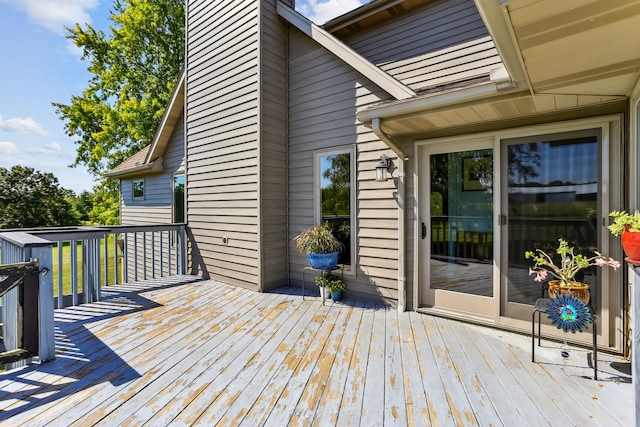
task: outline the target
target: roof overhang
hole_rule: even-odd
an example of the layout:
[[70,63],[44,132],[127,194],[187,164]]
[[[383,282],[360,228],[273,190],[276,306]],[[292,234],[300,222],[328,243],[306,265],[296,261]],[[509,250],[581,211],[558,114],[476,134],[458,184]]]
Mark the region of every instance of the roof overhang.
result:
[[368,126],[374,118],[380,120],[382,130],[392,136],[412,135],[476,125],[551,114],[565,115],[586,110],[611,112],[622,110],[626,100],[640,84],[640,0],[622,0],[614,2],[602,0],[475,0],[478,9],[494,41],[510,78],[511,86],[500,82],[489,82],[469,87],[419,95],[408,99],[383,103],[359,112],[357,117]]
[[640,75],[640,0],[501,0],[476,0],[476,4],[510,72],[517,74],[521,72],[533,94],[555,94],[629,96],[636,85]]
[[162,119],[151,144],[147,146],[108,172],[104,174],[106,177],[120,179],[127,178],[131,178],[151,173],[163,172],[163,158],[164,152],[171,139],[174,130],[179,121],[184,109],[185,72],[183,71],[178,82],[175,87],[164,113]]
[[185,72],[183,71],[180,76],[179,80],[175,87],[158,129],[156,133],[147,157],[148,162],[152,161],[162,156],[170,140],[172,134],[177,124],[184,109],[185,89]]
[[277,13],[290,24],[305,34],[325,48],[334,55],[345,63],[350,66],[377,85],[396,99],[406,99],[415,95],[414,91],[373,64],[328,32],[318,26],[296,11],[280,1],[277,1]]
[[132,178],[138,176],[145,175],[151,173],[158,173],[163,171],[163,157],[159,157],[152,161],[139,164],[133,166],[126,169],[118,170],[113,170],[104,174],[106,177],[119,179],[126,178]]

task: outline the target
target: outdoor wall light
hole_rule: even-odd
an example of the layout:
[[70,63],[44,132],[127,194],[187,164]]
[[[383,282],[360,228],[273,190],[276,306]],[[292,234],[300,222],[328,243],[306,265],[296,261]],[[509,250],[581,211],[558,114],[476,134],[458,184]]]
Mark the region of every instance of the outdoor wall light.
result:
[[386,155],[382,155],[376,168],[376,182],[384,182],[388,180],[386,174],[390,169],[392,167],[392,163],[390,159]]

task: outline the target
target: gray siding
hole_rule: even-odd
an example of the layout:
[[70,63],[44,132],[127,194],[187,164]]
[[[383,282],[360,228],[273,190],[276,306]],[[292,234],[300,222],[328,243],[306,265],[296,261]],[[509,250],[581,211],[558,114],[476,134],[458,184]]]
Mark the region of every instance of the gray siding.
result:
[[[372,132],[357,120],[356,111],[389,98],[387,94],[361,76],[351,68],[297,30],[291,30],[289,73],[290,84],[289,131],[290,140],[289,155],[289,242],[301,231],[314,223],[313,194],[313,151],[336,147],[356,145],[356,184],[354,189],[357,197],[356,277],[345,275],[348,293],[353,296],[363,296],[381,298],[392,302],[397,299],[398,267],[397,203],[394,197],[396,189],[393,179],[383,183],[375,183],[375,167],[381,154],[396,157]],[[294,283],[301,283],[302,269],[307,265],[306,256],[298,253],[291,243],[290,277]]]
[[264,1],[261,11],[261,40],[262,52],[260,65],[261,81],[261,91],[260,168],[260,202],[261,262],[262,290],[272,289],[288,283],[287,205],[287,114],[287,93],[288,87],[287,46],[288,28],[277,15],[274,0]]
[[418,9],[409,14],[400,16],[374,28],[366,30],[343,41],[353,49],[414,90],[465,80],[481,75],[487,75],[489,71],[502,65],[500,57],[472,0],[441,0]]
[[282,178],[287,165],[281,154],[286,148],[286,83],[285,70],[286,46],[282,28],[284,24],[275,17],[275,0],[235,0],[188,1],[187,63],[187,175],[188,219],[191,241],[190,272],[258,290],[286,284],[286,247],[282,243],[285,233],[281,226],[286,223],[286,199],[281,195],[286,185]]
[[[182,117],[175,128],[163,156],[163,172],[121,180],[121,225],[127,225],[167,224],[172,222],[172,206],[173,176],[179,171],[184,171],[184,127]],[[132,189],[133,181],[139,179],[145,179],[145,200],[133,200]]]
[[[173,178],[176,173],[184,172],[184,137],[183,114],[173,132],[163,155],[163,172],[130,179],[121,179],[121,225],[142,225],[169,224],[173,222],[173,213],[172,209],[173,197]],[[156,267],[160,265],[161,252],[152,250],[152,242],[155,242],[155,247],[160,249],[160,238],[165,246],[170,239],[169,235],[166,231],[162,237],[157,233],[138,237],[138,279],[144,277],[144,266],[143,239],[147,238],[147,277],[151,277],[152,272],[151,259],[155,257]],[[133,200],[132,193],[133,181],[143,177],[145,181],[145,200]],[[129,276],[133,281],[135,264],[133,258],[133,237],[127,242],[129,249]],[[164,273],[168,274],[168,268],[169,252],[165,249],[162,258],[165,265]],[[175,249],[172,249],[171,261],[175,263]]]

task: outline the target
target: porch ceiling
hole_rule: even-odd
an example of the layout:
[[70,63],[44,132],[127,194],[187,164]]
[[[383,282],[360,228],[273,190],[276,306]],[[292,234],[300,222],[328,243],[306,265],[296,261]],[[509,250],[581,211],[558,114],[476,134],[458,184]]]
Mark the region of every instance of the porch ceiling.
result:
[[507,0],[502,5],[504,19],[517,50],[529,83],[534,93],[607,95],[629,96],[637,83],[640,67],[640,0],[618,0],[613,2],[609,0]]
[[526,119],[545,114],[576,115],[586,107],[606,113],[624,111],[623,102],[640,87],[640,0],[622,0],[614,2],[603,0],[475,0],[479,11],[499,51],[511,81],[495,79],[473,86],[454,88],[437,93],[424,93],[410,99],[383,104],[358,112],[359,119],[368,125],[374,118],[380,118],[382,130],[392,136],[403,136],[442,131],[462,126],[471,126],[516,119]]
[[388,117],[382,119],[382,130],[389,135],[400,136],[421,133],[455,127],[476,125],[528,117],[562,111],[575,111],[582,108],[602,106],[620,101],[620,97],[610,96],[572,95],[531,95],[525,92],[517,94],[487,98],[461,104],[430,108],[411,113],[396,115],[390,112]]

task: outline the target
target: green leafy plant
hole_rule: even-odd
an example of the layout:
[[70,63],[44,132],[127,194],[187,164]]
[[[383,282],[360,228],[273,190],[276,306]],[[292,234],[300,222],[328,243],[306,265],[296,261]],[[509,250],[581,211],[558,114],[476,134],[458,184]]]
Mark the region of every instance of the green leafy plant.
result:
[[344,292],[346,288],[345,284],[341,279],[336,276],[328,273],[325,277],[319,276],[315,277],[315,282],[317,286],[327,288],[331,292]]
[[328,253],[339,252],[341,249],[341,244],[331,231],[329,224],[325,222],[324,224],[314,226],[304,230],[294,238],[298,250],[302,253]]
[[610,225],[608,227],[612,234],[618,236],[622,234],[626,230],[632,232],[640,232],[640,213],[630,214],[624,211],[613,211],[608,215],[613,218],[614,222]]
[[529,275],[535,274],[534,282],[543,282],[549,274],[559,280],[560,280],[562,285],[568,285],[573,282],[576,274],[580,271],[593,265],[600,267],[606,266],[611,267],[615,270],[620,267],[620,263],[611,258],[607,258],[598,252],[593,250],[594,256],[590,257],[580,254],[576,254],[574,247],[569,246],[568,242],[563,239],[559,239],[559,245],[555,252],[559,257],[559,263],[554,262],[553,254],[549,254],[540,249],[525,252],[525,258],[534,260],[534,266],[529,269]]

